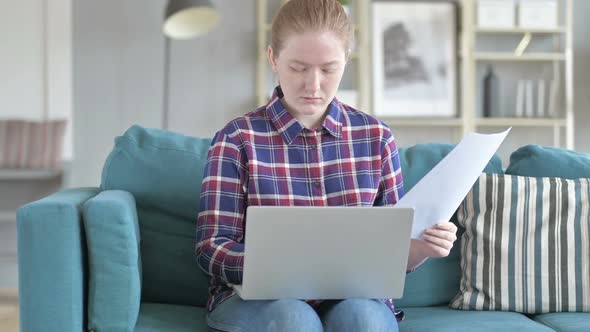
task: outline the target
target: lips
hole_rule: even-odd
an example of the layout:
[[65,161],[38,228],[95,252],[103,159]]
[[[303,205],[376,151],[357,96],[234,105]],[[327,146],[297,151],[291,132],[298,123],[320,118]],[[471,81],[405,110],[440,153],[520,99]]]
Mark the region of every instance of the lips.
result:
[[320,103],[322,100],[322,98],[316,97],[302,97],[302,100],[307,103],[313,103],[311,104]]

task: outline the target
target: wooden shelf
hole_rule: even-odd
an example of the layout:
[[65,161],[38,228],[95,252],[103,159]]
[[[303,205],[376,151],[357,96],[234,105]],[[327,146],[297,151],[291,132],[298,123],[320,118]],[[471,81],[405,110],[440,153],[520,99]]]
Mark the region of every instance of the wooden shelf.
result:
[[501,126],[524,127],[547,127],[562,126],[566,126],[566,120],[561,118],[523,118],[516,117],[512,118],[480,118],[476,120],[476,126],[483,127],[496,127]]
[[0,169],[0,180],[37,180],[52,179],[59,176],[64,172],[61,170],[47,170],[25,169]]
[[378,116],[378,118],[393,128],[398,127],[461,127],[463,123],[462,119],[458,118],[434,118],[430,117],[420,118],[401,118]]
[[512,53],[502,52],[479,52],[475,54],[475,60],[484,61],[563,61],[567,58],[564,53],[529,53],[519,56]]
[[566,32],[565,27],[560,27],[552,29],[533,28],[484,28],[478,27],[474,29],[476,33],[489,34],[521,34],[525,33],[540,34],[561,34]]

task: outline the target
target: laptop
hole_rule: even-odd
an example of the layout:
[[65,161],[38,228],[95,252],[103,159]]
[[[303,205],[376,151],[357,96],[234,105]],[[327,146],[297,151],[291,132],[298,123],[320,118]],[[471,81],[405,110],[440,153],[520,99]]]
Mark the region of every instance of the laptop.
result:
[[240,298],[247,300],[264,300],[289,298],[302,299],[335,299],[362,298],[381,299],[402,297],[405,279],[414,212],[413,208],[379,207],[307,207],[249,206],[247,210],[243,279],[242,285],[233,285]]

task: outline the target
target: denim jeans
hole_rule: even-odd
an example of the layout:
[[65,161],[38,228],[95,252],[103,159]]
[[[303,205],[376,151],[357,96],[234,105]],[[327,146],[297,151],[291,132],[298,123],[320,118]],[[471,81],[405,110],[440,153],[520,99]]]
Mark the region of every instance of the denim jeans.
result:
[[382,302],[376,300],[362,299],[352,299],[336,301],[325,301],[316,310],[304,301],[291,299],[264,301],[245,301],[237,296],[232,296],[207,315],[207,321],[210,331],[219,332],[275,331],[286,332],[298,331],[313,332],[327,331],[350,332],[398,332],[398,327],[396,318],[389,308]]

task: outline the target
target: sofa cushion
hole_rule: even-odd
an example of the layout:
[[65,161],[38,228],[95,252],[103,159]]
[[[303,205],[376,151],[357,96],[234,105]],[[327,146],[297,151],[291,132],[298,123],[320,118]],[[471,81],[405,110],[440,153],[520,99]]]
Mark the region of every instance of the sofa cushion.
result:
[[571,332],[590,331],[590,313],[565,313],[551,313],[536,315],[532,317],[534,320],[552,328],[553,329],[558,332]]
[[[143,286],[143,301],[199,306],[205,305],[207,300],[209,278],[198,266],[193,254],[195,247],[195,223],[158,211],[147,210],[139,208],[138,214],[141,225],[142,246]],[[163,225],[167,225],[165,230]]]
[[[408,307],[416,307],[438,305],[446,305],[457,293],[459,289],[459,282],[461,277],[460,260],[460,247],[456,244],[446,258],[430,259],[427,261],[414,272],[407,274],[404,289],[403,297],[394,301],[397,308],[404,310]],[[464,230],[458,229],[458,238]]]
[[564,149],[539,146],[540,145],[528,145],[520,148],[511,154],[509,167],[506,170],[505,174],[538,177],[558,177],[571,179],[582,178],[590,178],[590,154],[586,154]]
[[546,332],[553,331],[552,329],[528,318],[524,315],[518,313],[508,312],[476,311],[467,311],[455,310],[444,307],[416,307],[404,309],[406,319],[399,323],[399,332],[420,332],[424,331],[435,332],[446,332],[467,331],[474,332],[495,331],[518,332]]
[[103,169],[101,185],[102,190],[120,189],[131,193],[136,200],[141,234],[141,251],[143,271],[143,285],[142,296],[144,301],[175,304],[205,305],[207,297],[208,278],[197,266],[194,255],[195,243],[195,226],[199,208],[199,198],[204,167],[209,146],[211,140],[191,137],[169,131],[132,126],[123,135],[115,139],[115,147],[108,157]]
[[450,303],[452,308],[470,310],[504,310],[528,313],[540,313],[564,311],[590,311],[590,298],[588,272],[590,268],[590,179],[571,180],[559,178],[537,178],[495,174],[491,175],[483,174],[476,183],[460,207],[458,215],[459,222],[465,229],[461,242],[462,254],[462,276],[459,295]]
[[134,331],[137,332],[160,332],[164,331],[185,332],[191,332],[208,331],[206,320],[206,309],[200,307],[172,305],[152,303],[142,303],[138,321]]
[[[448,257],[437,259],[431,259],[425,263],[416,271],[407,275],[403,298],[395,301],[397,307],[402,307],[438,305],[447,304],[459,290],[460,270],[460,252],[459,247],[455,246]],[[430,144],[420,144],[406,148],[400,148],[399,152],[406,193],[454,148],[453,144],[432,143]],[[495,155],[483,171],[490,173],[502,173],[501,159]],[[456,219],[453,215],[452,221],[456,223]],[[458,236],[463,232],[459,229]]]
[[141,292],[141,262],[139,252],[140,237],[135,201],[129,192],[114,190],[102,192],[85,203],[83,219],[87,241],[89,268],[88,295],[88,330],[107,331],[132,331],[136,323],[139,311]]

